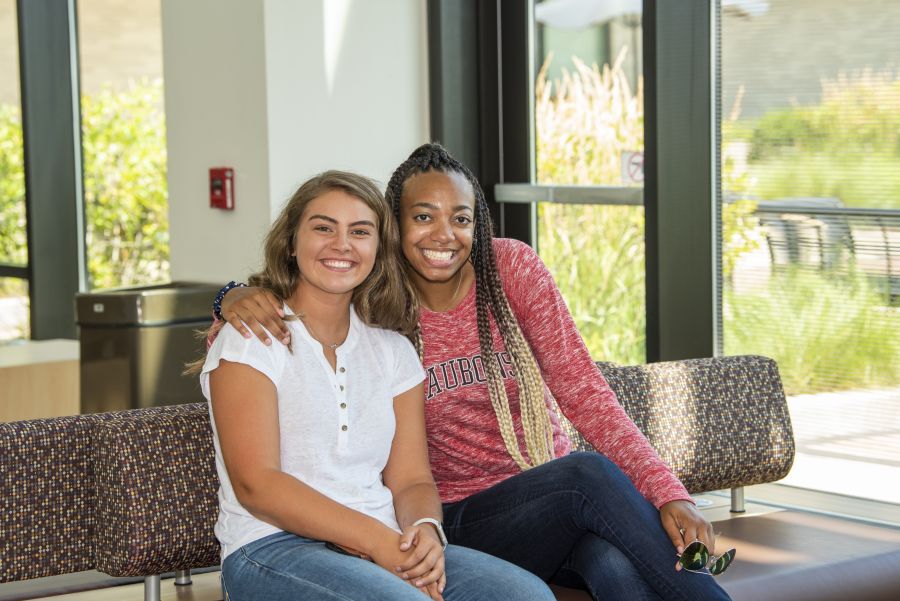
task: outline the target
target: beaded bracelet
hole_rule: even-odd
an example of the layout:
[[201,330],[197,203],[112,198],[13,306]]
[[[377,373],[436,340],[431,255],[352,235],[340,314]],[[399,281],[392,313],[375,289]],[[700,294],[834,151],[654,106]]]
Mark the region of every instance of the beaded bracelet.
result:
[[214,316],[221,321],[223,318],[221,314],[221,303],[228,292],[232,289],[238,287],[246,287],[247,284],[231,281],[220,289],[213,302],[212,308]]

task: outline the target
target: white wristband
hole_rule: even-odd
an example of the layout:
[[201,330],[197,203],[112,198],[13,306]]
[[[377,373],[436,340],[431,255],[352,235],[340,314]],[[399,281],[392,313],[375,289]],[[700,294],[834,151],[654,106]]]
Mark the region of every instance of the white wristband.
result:
[[417,526],[426,523],[432,524],[435,528],[437,532],[439,540],[442,546],[442,549],[446,549],[448,542],[443,529],[442,525],[437,519],[426,517],[418,520],[413,523],[413,526]]

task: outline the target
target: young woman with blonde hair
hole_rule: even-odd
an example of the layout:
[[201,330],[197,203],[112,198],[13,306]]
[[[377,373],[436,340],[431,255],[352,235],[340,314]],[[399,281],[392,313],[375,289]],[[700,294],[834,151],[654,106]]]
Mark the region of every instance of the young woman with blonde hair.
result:
[[411,342],[401,334],[413,332],[416,323],[408,311],[411,290],[400,265],[396,224],[381,193],[371,181],[358,175],[330,170],[302,184],[275,221],[265,241],[265,268],[250,280],[278,301],[291,337],[290,345],[265,345],[225,325],[209,349],[199,378],[210,405],[220,486],[216,534],[222,547],[224,585],[231,600],[412,600],[428,598],[449,601],[553,599],[546,585],[527,571],[477,551],[447,544],[441,528],[442,510],[428,463],[424,426],[423,371]]
[[[398,221],[406,267],[415,288],[411,307],[419,322],[412,336],[425,366],[425,412],[431,467],[442,500],[448,539],[517,563],[547,581],[587,589],[594,599],[725,600],[729,597],[712,578],[681,570],[675,559],[695,540],[714,551],[714,532],[686,491],[623,410],[588,353],[551,275],[533,250],[519,241],[492,238],[492,224],[482,189],[470,171],[436,143],[417,148],[391,177],[385,194]],[[248,338],[252,332],[271,343],[268,331],[283,343],[291,339],[280,319],[277,303],[264,291],[248,288],[226,294],[220,315]],[[559,425],[553,402],[596,449],[598,453],[571,453],[572,444]]]

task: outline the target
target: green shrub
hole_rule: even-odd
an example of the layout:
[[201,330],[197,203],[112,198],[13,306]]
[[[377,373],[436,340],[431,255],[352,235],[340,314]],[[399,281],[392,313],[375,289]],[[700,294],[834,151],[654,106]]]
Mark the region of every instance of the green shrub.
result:
[[750,145],[748,156],[756,196],[766,199],[807,196],[839,198],[847,206],[861,207],[900,208],[900,79],[893,70],[877,73],[866,71],[853,76],[844,75],[823,82],[821,103],[811,106],[798,106],[770,111],[753,123],[742,128]]
[[26,242],[24,166],[21,121],[17,107],[9,105],[0,105],[0,263],[23,265],[27,263]]
[[86,242],[88,266],[92,288],[103,288],[140,285],[169,280],[165,121],[162,106],[162,82],[158,81],[134,83],[125,92],[105,89],[95,96],[82,97],[82,118],[84,162],[84,190],[86,213]]
[[626,364],[643,363],[646,355],[645,325],[644,214],[642,207],[565,205],[542,204],[539,208],[539,252],[555,278],[592,356],[596,358]]
[[[742,192],[763,199],[810,196],[837,198],[850,207],[900,208],[900,81],[893,72],[865,73],[824,82],[821,103],[771,111],[754,122],[730,123],[723,126],[725,144],[749,144],[746,167],[747,183]],[[777,359],[789,394],[900,384],[900,314],[865,276],[795,270],[773,274],[765,287],[751,292],[735,292],[726,278],[724,293],[724,344],[726,353],[760,353]],[[749,235],[754,226],[749,220],[744,231]]]
[[[541,203],[538,208],[538,248],[542,258],[555,278],[591,353],[595,358],[625,363],[639,363],[645,361],[645,336],[644,233],[642,208],[593,205],[564,205]],[[561,80],[547,80],[550,58],[539,73],[536,90],[537,154],[537,182],[544,183],[589,185],[619,183],[622,151],[643,150],[642,89],[632,92],[621,68],[623,54],[613,66],[590,67],[574,58],[574,72],[563,69]]]
[[[82,96],[82,133],[87,262],[92,288],[131,286],[166,280],[169,276],[165,127],[162,105],[162,83],[147,81],[133,84],[125,91],[104,90],[95,96]],[[0,261],[23,264],[27,262],[21,122],[18,107],[0,104]]]
[[891,209],[900,209],[900,158],[874,154],[865,157],[858,155],[818,153],[782,153],[781,158],[758,161],[750,166],[756,180],[754,191],[760,198],[771,199],[790,197],[812,197],[839,198],[845,206]]
[[773,274],[765,287],[753,292],[737,294],[726,287],[724,303],[725,354],[760,354],[777,360],[787,393],[794,394],[876,386],[896,386],[900,381],[900,314],[896,308],[884,307],[883,296],[861,275],[840,276],[797,269]]

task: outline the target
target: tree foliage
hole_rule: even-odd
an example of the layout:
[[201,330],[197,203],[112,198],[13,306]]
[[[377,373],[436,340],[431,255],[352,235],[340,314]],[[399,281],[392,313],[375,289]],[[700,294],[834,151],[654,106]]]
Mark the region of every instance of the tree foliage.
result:
[[162,84],[159,80],[152,82],[144,81],[133,84],[125,91],[105,89],[95,96],[82,97],[82,120],[84,164],[84,192],[86,212],[86,242],[88,267],[92,288],[103,288],[133,286],[167,280],[169,272],[165,123],[162,101]]
[[[131,84],[126,90],[118,91],[108,88],[95,95],[82,97],[82,135],[87,264],[92,289],[140,285],[169,279],[165,125],[161,81],[144,81]],[[0,104],[0,262],[23,264],[27,263],[25,217],[25,184],[24,180],[21,120],[18,107]]]
[[749,144],[748,158],[756,195],[764,199],[804,196],[838,198],[847,206],[856,207],[900,208],[900,78],[895,70],[876,72],[868,70],[854,74],[843,74],[834,79],[822,81],[822,100],[816,105],[799,105],[770,111],[742,128]]
[[27,263],[26,242],[24,166],[21,121],[18,108],[10,105],[0,105],[0,263],[23,265]]

